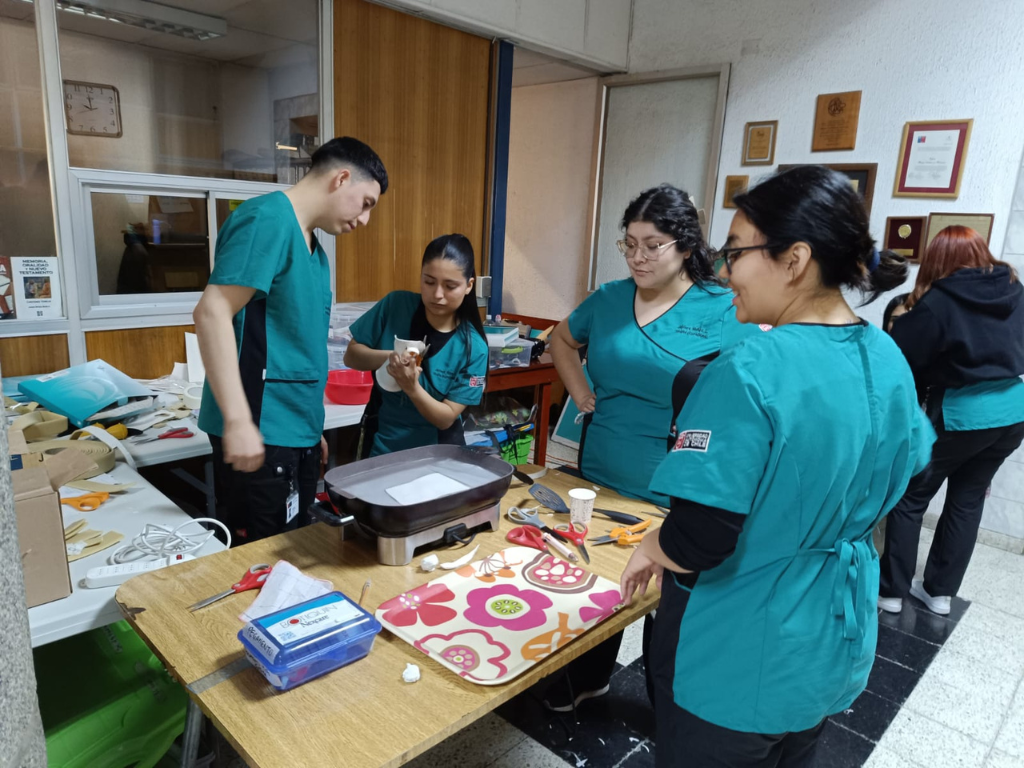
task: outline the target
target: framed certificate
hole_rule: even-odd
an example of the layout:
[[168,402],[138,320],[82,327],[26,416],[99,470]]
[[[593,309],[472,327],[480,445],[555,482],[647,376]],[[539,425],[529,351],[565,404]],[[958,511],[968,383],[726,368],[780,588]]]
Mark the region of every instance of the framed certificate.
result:
[[[835,163],[833,164],[822,164],[826,167],[839,172],[845,175],[854,189],[861,198],[867,212],[870,217],[873,199],[873,192],[877,170],[877,163]],[[781,172],[796,167],[801,164],[780,164],[778,170]]]
[[766,121],[762,122],[747,122],[745,128],[742,161],[742,165],[774,165],[774,158],[778,121]]
[[722,204],[724,208],[737,208],[733,202],[733,198],[747,189],[749,182],[749,176],[745,175],[735,175],[731,176],[726,176],[724,190],[723,200]]
[[973,119],[963,120],[912,122],[905,123],[903,134],[893,194],[897,196],[958,198],[973,122]]
[[928,218],[925,246],[926,248],[940,231],[947,227],[956,225],[968,227],[975,230],[984,238],[987,246],[990,242],[995,214],[977,213],[948,213],[932,212]]
[[924,240],[927,218],[923,216],[913,217],[887,217],[884,232],[884,248],[892,251],[909,260],[918,261],[923,256],[925,244]]

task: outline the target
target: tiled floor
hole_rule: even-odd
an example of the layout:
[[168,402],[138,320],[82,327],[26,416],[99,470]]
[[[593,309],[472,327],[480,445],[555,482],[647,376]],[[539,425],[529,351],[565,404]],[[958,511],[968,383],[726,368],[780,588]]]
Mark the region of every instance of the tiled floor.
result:
[[[1024,760],[1024,557],[978,544],[968,575],[950,617],[938,617],[911,599],[901,615],[881,614],[876,662],[866,691],[850,709],[830,720],[818,752],[818,768],[1023,768]],[[539,691],[528,691],[408,764],[416,768],[563,768],[644,768],[654,765],[654,720],[646,695],[640,651],[641,623],[628,628],[608,696],[583,703],[577,716],[548,714],[539,704]],[[931,540],[931,531],[922,532],[922,562]]]

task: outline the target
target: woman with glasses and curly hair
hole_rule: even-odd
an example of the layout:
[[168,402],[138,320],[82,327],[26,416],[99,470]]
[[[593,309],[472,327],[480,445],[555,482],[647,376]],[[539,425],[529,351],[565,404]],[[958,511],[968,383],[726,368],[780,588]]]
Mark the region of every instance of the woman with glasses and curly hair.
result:
[[[900,612],[906,594],[914,595],[936,614],[948,614],[969,565],[984,507],[986,491],[999,467],[1024,439],[1024,313],[1021,285],[1012,266],[994,259],[981,235],[968,227],[954,226],[942,230],[927,248],[914,289],[905,302],[906,313],[893,319],[891,335],[907,358],[930,417],[939,434],[928,469],[912,482],[906,493],[887,520],[884,552],[882,557],[879,607],[889,612]],[[933,497],[948,479],[947,493],[922,580],[914,580],[923,515]]]
[[[579,470],[583,477],[627,496],[667,505],[668,497],[648,489],[651,478],[666,453],[687,381],[690,385],[705,361],[726,346],[759,329],[737,323],[729,292],[714,275],[714,253],[705,243],[695,206],[685,192],[666,183],[643,192],[626,207],[621,223],[624,238],[616,243],[630,271],[630,278],[605,283],[556,328],[552,338],[551,353],[561,378],[585,420],[579,451]],[[545,703],[556,711],[570,711],[582,700],[606,693],[622,637],[620,633],[569,665],[561,686],[551,686]],[[579,350],[586,345],[586,366],[593,388],[584,373]]]

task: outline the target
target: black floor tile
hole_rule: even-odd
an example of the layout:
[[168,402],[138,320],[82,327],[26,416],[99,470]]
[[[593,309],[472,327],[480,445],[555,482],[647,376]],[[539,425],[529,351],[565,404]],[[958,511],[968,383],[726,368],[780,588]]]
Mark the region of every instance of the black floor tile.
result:
[[904,609],[898,614],[891,614],[883,611],[879,611],[879,626],[898,630],[937,645],[942,645],[956,627],[956,623],[930,612],[914,599],[910,598],[904,601]]
[[[626,667],[613,676],[608,695],[582,702],[575,713],[552,713],[542,707],[543,683],[498,708],[496,713],[571,764],[586,760],[586,768],[613,768],[654,732],[653,712],[647,699],[643,675]],[[576,759],[567,755],[572,752]]]
[[873,742],[877,742],[882,736],[899,711],[900,706],[866,690],[851,706],[846,712],[835,715],[830,718],[832,722],[845,728]]
[[815,757],[814,768],[861,768],[867,760],[874,748],[874,743],[829,721],[825,727]]
[[907,668],[882,658],[876,657],[867,685],[867,690],[896,705],[902,706],[923,674]]
[[620,763],[620,768],[655,768],[655,747],[653,742],[646,741],[634,746],[636,751]]
[[876,655],[923,673],[939,651],[940,646],[901,631],[879,624]]

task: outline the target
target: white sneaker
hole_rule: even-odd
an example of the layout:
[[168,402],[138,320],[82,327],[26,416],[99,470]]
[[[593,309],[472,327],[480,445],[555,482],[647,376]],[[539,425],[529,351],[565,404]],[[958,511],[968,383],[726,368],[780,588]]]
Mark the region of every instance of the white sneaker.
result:
[[951,596],[931,596],[924,589],[922,580],[913,580],[910,593],[926,605],[930,611],[939,615],[949,615],[951,608]]
[[878,599],[878,608],[888,613],[896,614],[901,612],[903,603],[903,599],[898,597],[880,597]]

